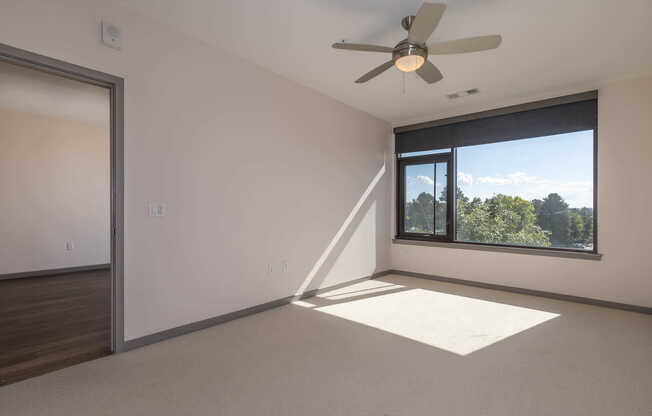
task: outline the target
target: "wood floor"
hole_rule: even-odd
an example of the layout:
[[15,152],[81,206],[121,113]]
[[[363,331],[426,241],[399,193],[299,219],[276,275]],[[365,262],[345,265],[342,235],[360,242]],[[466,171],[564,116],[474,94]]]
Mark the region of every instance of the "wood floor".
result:
[[0,386],[110,354],[110,274],[109,269],[52,276],[24,278],[0,281]]

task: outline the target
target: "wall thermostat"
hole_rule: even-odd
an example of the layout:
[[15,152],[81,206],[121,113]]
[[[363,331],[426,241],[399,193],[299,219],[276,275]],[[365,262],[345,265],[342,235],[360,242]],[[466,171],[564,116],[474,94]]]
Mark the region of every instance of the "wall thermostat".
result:
[[120,31],[118,27],[106,21],[102,21],[101,25],[102,27],[102,40],[104,44],[110,47],[117,49],[121,49],[121,35]]

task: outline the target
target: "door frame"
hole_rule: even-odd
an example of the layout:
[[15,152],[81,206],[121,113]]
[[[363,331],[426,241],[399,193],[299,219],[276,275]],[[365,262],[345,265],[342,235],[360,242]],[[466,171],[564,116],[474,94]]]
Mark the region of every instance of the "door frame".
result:
[[111,228],[111,353],[118,353],[124,350],[124,199],[124,79],[119,77],[34,53],[0,43],[0,61],[22,66],[79,81],[107,88],[110,92],[110,148]]

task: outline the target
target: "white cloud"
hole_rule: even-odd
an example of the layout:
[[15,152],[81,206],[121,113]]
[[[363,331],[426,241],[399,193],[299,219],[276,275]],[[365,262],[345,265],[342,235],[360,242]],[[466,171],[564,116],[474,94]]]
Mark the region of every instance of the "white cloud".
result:
[[480,177],[476,180],[480,183],[483,183],[497,185],[509,185],[532,184],[536,184],[545,183],[545,181],[539,180],[537,177],[529,175],[523,172],[515,172],[507,175],[491,177],[489,176],[484,177]]
[[466,173],[459,171],[457,174],[457,180],[458,182],[463,184],[464,185],[472,185],[473,183],[473,175],[470,173]]
[[476,178],[476,183],[497,186],[519,186],[517,191],[511,188],[506,193],[517,195],[527,200],[537,199],[541,199],[552,193],[556,193],[562,196],[571,207],[577,207],[592,206],[593,184],[591,181],[582,181],[560,182],[537,178],[539,177],[529,175],[523,172],[515,172],[505,175],[480,177]]
[[424,184],[428,185],[432,185],[434,184],[434,180],[431,178],[427,176],[422,175],[418,175],[417,178],[418,181]]
[[558,182],[545,181],[522,193],[522,197],[530,200],[535,199],[543,199],[551,193],[556,193],[562,196],[567,203],[572,207],[584,207],[593,205],[593,183],[589,181]]
[[480,177],[476,179],[478,183],[486,184],[503,185],[507,185],[512,183],[511,179],[507,178],[493,177]]
[[520,184],[527,184],[542,183],[542,181],[538,179],[534,176],[531,176],[523,172],[517,172],[510,174],[507,176],[511,179],[512,183],[517,185]]

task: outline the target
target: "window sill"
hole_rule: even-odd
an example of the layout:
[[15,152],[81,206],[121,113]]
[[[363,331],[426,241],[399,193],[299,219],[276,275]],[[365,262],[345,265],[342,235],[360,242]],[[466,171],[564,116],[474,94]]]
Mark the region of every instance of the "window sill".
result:
[[516,247],[481,244],[475,244],[459,242],[442,242],[406,239],[404,238],[396,238],[392,240],[393,244],[422,246],[439,247],[454,249],[474,250],[496,252],[544,256],[566,258],[590,260],[602,260],[602,254],[598,253],[567,250],[543,249],[523,247]]

